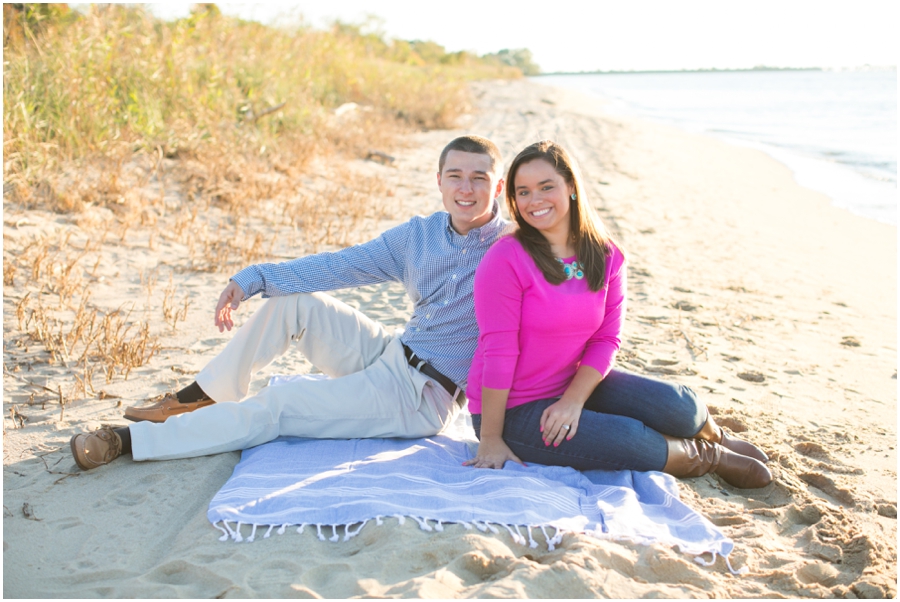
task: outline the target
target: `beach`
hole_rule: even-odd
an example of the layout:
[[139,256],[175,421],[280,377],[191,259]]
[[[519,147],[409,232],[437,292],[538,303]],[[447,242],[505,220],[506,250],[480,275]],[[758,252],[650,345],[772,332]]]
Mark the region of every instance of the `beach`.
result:
[[[95,376],[95,393],[60,406],[49,391],[62,367],[43,360],[37,345],[14,348],[10,340],[22,332],[17,312],[23,297],[7,289],[4,295],[4,466],[3,595],[9,598],[106,597],[404,597],[445,598],[832,597],[896,597],[897,228],[839,210],[823,194],[798,186],[789,169],[760,151],[667,126],[605,113],[597,100],[524,80],[472,83],[473,108],[454,129],[412,133],[390,152],[393,161],[351,160],[342,170],[385,183],[384,208],[362,221],[356,234],[364,241],[413,215],[427,215],[441,208],[435,177],[439,151],[454,136],[474,132],[496,141],[507,162],[526,144],[550,137],[567,147],[581,164],[591,200],[628,257],[628,310],[619,366],[676,381],[697,391],[719,423],[762,447],[769,456],[774,482],[766,488],[743,493],[711,475],[680,481],[681,498],[735,541],[730,564],[746,574],[732,575],[721,558],[709,568],[666,546],[603,540],[569,533],[555,550],[518,545],[506,534],[480,533],[449,524],[442,532],[423,532],[414,522],[370,524],[348,542],[319,541],[311,531],[244,543],[223,542],[206,517],[208,504],[241,458],[238,452],[185,460],[137,463],[126,457],[84,474],[73,464],[68,443],[71,435],[106,424],[124,426],[123,407],[184,386],[231,337],[213,327],[213,308],[229,274],[202,270],[173,273],[171,297],[187,312],[173,327],[150,315],[162,345],[149,362],[106,384]],[[185,255],[186,243],[177,236],[155,238],[137,226],[96,248],[103,260],[93,275],[93,302],[111,308],[165,294],[168,280],[149,282],[151,273]],[[32,237],[68,231],[87,248],[109,209],[95,208],[75,216],[4,206],[4,247],[23,248]],[[403,326],[410,310],[401,285],[379,285],[338,292],[334,295],[392,328]],[[259,373],[250,388],[256,392],[272,374],[308,373],[313,367],[297,354],[288,354]],[[282,260],[298,254],[290,236],[280,236],[267,260]],[[241,307],[240,323],[263,301],[256,297]]]

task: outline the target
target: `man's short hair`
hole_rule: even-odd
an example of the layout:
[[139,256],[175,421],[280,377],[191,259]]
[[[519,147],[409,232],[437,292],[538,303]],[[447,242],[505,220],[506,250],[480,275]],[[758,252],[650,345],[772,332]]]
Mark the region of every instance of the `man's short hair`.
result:
[[442,173],[446,160],[447,156],[450,151],[457,151],[488,155],[491,162],[491,169],[493,173],[499,174],[500,164],[502,161],[502,156],[497,146],[492,142],[486,138],[475,135],[465,135],[457,138],[451,141],[443,150],[440,155],[439,162],[439,173]]

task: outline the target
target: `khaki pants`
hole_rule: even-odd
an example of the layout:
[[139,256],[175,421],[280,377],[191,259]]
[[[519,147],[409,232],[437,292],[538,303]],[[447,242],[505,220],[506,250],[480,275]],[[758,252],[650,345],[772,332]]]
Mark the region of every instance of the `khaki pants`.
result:
[[[400,338],[387,334],[383,326],[327,294],[315,293],[270,298],[239,330],[226,346],[196,377],[197,384],[217,403],[186,414],[171,417],[163,424],[140,422],[130,426],[134,460],[158,460],[193,457],[249,448],[272,440],[281,435],[320,438],[417,438],[436,434],[452,423],[460,409],[448,391],[407,364]],[[296,381],[264,388],[259,394],[241,401],[247,393],[252,375],[288,350],[291,343],[331,379]]]

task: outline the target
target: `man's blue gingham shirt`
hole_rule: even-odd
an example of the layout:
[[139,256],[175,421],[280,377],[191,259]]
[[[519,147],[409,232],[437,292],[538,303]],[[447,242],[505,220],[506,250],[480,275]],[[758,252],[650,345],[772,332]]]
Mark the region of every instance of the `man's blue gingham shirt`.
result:
[[422,358],[464,390],[478,337],[473,295],[474,272],[486,251],[507,229],[508,223],[499,216],[499,205],[494,201],[491,222],[462,236],[451,227],[449,212],[439,211],[428,217],[416,217],[387,231],[372,241],[337,251],[316,254],[277,264],[256,264],[243,269],[232,278],[244,291],[246,299],[261,292],[264,298],[300,293],[320,292],[390,281],[402,282],[415,307],[400,339]]

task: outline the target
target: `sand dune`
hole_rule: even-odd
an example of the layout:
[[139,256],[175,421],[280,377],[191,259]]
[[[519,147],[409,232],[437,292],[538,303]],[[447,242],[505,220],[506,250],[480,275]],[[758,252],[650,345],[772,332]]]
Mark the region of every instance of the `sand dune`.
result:
[[[177,296],[192,299],[186,321],[163,331],[163,349],[149,364],[103,387],[104,395],[72,402],[61,419],[58,404],[28,404],[32,383],[52,382],[55,368],[6,341],[18,331],[15,308],[20,298],[9,286],[4,295],[4,516],[3,592],[5,597],[699,597],[883,597],[896,595],[896,229],[833,209],[826,197],[796,185],[788,169],[760,152],[663,126],[604,114],[596,101],[525,81],[476,84],[477,111],[456,130],[412,134],[392,166],[359,161],[349,167],[381,176],[395,189],[395,219],[373,224],[371,234],[413,214],[428,214],[440,207],[434,176],[438,152],[452,136],[469,131],[493,138],[509,160],[524,144],[551,137],[569,147],[581,163],[596,207],[629,254],[629,309],[621,365],[676,380],[700,392],[720,423],[761,445],[772,459],[773,485],[747,494],[711,476],[681,481],[682,497],[734,539],[733,566],[749,568],[749,574],[733,577],[722,560],[708,568],[663,545],[643,546],[569,534],[555,551],[522,547],[506,536],[449,526],[441,533],[422,532],[415,523],[370,525],[347,543],[320,542],[310,531],[243,544],[223,543],[205,517],[207,505],[239,459],[238,452],[182,461],[134,463],[128,458],[89,473],[79,473],[67,450],[71,434],[106,423],[124,424],[120,407],[182,385],[229,339],[212,326],[212,308],[225,280],[224,274],[192,273],[177,276]],[[108,247],[93,300],[111,307],[147,295],[143,274],[184,251],[177,241],[150,243],[138,235]],[[38,231],[72,228],[85,239],[91,235],[90,214],[75,221],[54,214],[4,207],[4,245],[8,250]],[[408,310],[401,286],[372,286],[337,294],[390,326],[402,326]],[[312,368],[302,357],[287,355],[257,377],[254,390],[272,373],[307,372]],[[9,414],[14,405],[28,420],[18,429]],[[260,300],[252,300],[240,315],[243,320]],[[289,239],[277,252],[292,255]]]

